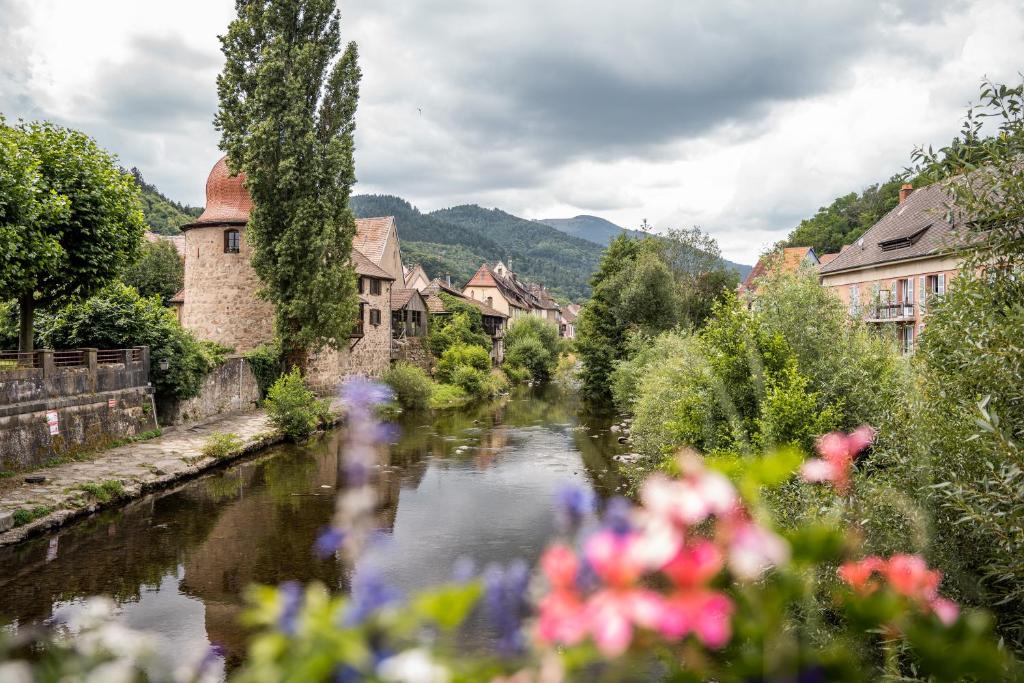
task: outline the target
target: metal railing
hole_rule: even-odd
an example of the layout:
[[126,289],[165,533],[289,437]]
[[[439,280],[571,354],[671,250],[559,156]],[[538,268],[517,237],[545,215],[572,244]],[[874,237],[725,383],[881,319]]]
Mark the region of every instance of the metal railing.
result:
[[872,311],[870,318],[874,320],[896,320],[908,318],[913,318],[915,314],[913,303],[899,303],[897,304],[880,304],[875,306]]
[[0,351],[0,370],[7,370],[21,368],[34,368],[39,367],[37,354],[34,352]]
[[69,367],[84,366],[88,365],[88,361],[85,350],[79,349],[73,350],[53,351],[53,362],[56,367]]
[[143,362],[146,358],[144,347],[136,347],[128,349],[75,349],[59,350],[41,349],[30,352],[0,351],[0,372],[29,369],[42,369],[45,375],[54,370],[80,367],[89,368],[100,365],[112,365]]

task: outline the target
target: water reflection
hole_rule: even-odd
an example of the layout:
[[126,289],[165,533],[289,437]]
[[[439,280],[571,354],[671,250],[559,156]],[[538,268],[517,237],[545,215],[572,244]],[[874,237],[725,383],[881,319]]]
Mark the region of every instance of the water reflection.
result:
[[[553,532],[552,494],[563,482],[574,481],[592,487],[604,497],[618,485],[610,459],[620,449],[603,424],[578,415],[576,401],[552,388],[542,394],[518,394],[499,403],[435,416],[409,415],[400,420],[402,436],[380,455],[378,486],[380,541],[372,545],[354,568],[337,559],[318,560],[309,551],[318,533],[331,519],[335,494],[344,481],[339,469],[341,434],[337,431],[303,447],[285,446],[249,461],[69,527],[54,537],[0,550],[0,622],[33,623],[64,617],[80,607],[83,596],[107,593],[121,606],[121,618],[130,626],[156,631],[168,638],[170,655],[180,664],[185,654],[198,661],[212,642],[224,647],[229,668],[243,657],[246,635],[238,622],[248,584],[317,580],[346,591],[357,573],[374,569],[406,593],[450,577],[454,560],[467,555],[481,565],[524,557],[532,564]],[[470,640],[487,641],[487,628],[470,629]]]

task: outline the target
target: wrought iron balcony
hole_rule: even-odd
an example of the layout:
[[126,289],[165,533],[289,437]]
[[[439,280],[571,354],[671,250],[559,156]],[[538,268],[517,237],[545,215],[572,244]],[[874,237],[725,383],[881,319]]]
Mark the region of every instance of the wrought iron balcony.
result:
[[879,304],[870,309],[867,320],[872,321],[898,321],[902,320],[913,319],[915,315],[914,303],[897,303],[895,304]]

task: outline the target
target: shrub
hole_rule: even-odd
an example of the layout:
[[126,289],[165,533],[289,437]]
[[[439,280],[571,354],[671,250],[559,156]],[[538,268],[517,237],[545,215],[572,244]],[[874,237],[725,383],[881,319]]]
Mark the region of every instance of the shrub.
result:
[[289,439],[300,440],[306,438],[328,419],[328,405],[326,401],[318,399],[315,394],[306,387],[299,369],[294,367],[290,372],[283,374],[270,388],[264,404],[272,425]]
[[837,429],[841,421],[842,400],[833,405],[823,405],[821,395],[808,389],[809,380],[798,372],[794,363],[775,376],[768,378],[766,394],[760,406],[760,413],[757,419],[756,442],[764,449],[782,446],[797,446],[805,452],[811,452],[817,437]]
[[125,497],[126,493],[122,482],[117,480],[105,480],[98,484],[92,483],[81,484],[77,488],[101,503],[105,503]]
[[208,438],[204,444],[201,451],[203,456],[218,459],[224,458],[234,454],[241,450],[244,444],[240,437],[234,433],[215,433]]
[[530,378],[530,373],[526,368],[510,364],[503,365],[503,370],[507,378],[511,384],[521,384],[527,382]]
[[432,409],[445,409],[459,407],[470,401],[470,397],[461,387],[450,384],[439,384],[433,386],[428,406]]
[[[490,337],[483,331],[481,314],[477,308],[460,301],[458,306],[446,304],[446,309],[453,312],[449,315],[435,315],[430,318],[430,330],[427,341],[433,355],[439,359],[450,347],[457,345],[471,345],[489,349],[492,343]],[[449,294],[447,298],[454,300]]]
[[456,368],[452,378],[452,383],[459,387],[469,395],[476,397],[482,397],[488,394],[490,383],[490,376],[488,372],[473,366],[467,365],[461,365]]
[[[40,338],[49,348],[62,349],[89,347],[112,349],[146,345],[150,346],[151,376],[158,397],[184,400],[198,395],[205,375],[222,363],[229,349],[212,342],[197,340],[193,334],[181,327],[173,311],[163,306],[157,297],[143,298],[132,288],[120,283],[114,283],[87,300],[67,306],[39,323]],[[160,367],[161,359],[169,361],[166,371]]]
[[253,373],[259,388],[260,396],[265,398],[269,389],[280,376],[284,366],[280,341],[275,339],[273,343],[261,345],[247,352],[243,356]]
[[54,511],[53,506],[38,506],[31,508],[20,508],[15,510],[13,514],[13,524],[15,527],[24,525],[46,516]]
[[133,287],[144,297],[158,296],[163,304],[167,305],[169,299],[183,287],[184,268],[183,261],[173,243],[164,239],[154,242],[142,242],[139,258],[127,268],[123,276],[124,282]]
[[436,366],[436,374],[439,380],[446,383],[454,383],[455,372],[459,367],[468,366],[484,372],[488,371],[491,366],[489,353],[483,347],[458,343],[448,348],[440,357]]
[[533,381],[543,383],[550,379],[556,367],[561,350],[561,343],[557,329],[553,324],[534,316],[527,316],[517,320],[510,326],[505,338],[505,364],[510,367],[525,369]]
[[428,407],[432,393],[432,383],[430,377],[420,368],[407,362],[401,361],[394,364],[383,377],[383,381],[391,387],[399,404],[406,409],[415,410],[423,409]]

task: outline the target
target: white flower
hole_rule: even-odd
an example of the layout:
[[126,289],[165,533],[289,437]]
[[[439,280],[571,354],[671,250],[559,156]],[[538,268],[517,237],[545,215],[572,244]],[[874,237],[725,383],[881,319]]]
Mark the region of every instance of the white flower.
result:
[[448,683],[450,676],[448,669],[435,662],[426,650],[419,648],[406,651],[382,661],[377,667],[377,673],[382,680],[397,683]]
[[27,662],[21,661],[12,661],[0,664],[0,681],[7,683],[33,683],[33,675],[31,667]]

